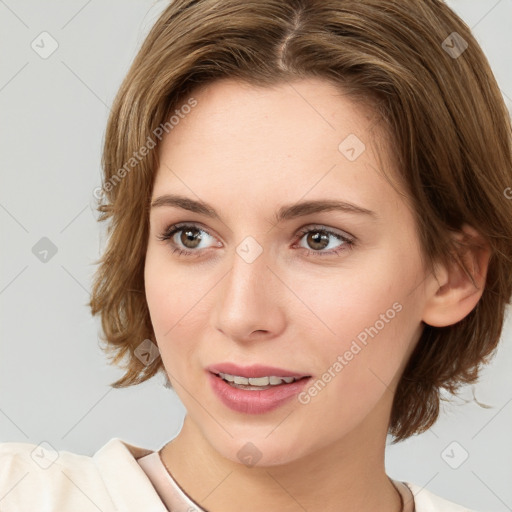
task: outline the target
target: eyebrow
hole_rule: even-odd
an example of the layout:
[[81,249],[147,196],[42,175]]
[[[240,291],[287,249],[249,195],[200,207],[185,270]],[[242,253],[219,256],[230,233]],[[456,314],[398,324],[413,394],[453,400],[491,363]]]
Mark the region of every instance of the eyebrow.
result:
[[[276,223],[301,217],[316,213],[331,211],[341,211],[346,213],[361,214],[376,218],[377,214],[375,212],[354,204],[344,201],[324,199],[325,200],[312,200],[283,206],[275,213],[274,218]],[[151,208],[166,207],[176,207],[200,214],[204,215],[210,218],[220,220],[220,215],[209,204],[183,196],[172,194],[165,194],[154,199],[151,204]]]

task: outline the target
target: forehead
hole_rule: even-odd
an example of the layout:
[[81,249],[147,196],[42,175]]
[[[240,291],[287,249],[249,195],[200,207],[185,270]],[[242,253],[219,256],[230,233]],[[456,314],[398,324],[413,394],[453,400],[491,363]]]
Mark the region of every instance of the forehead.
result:
[[154,195],[169,192],[186,194],[206,199],[214,196],[220,204],[257,207],[267,203],[277,204],[301,199],[338,198],[360,204],[382,202],[384,192],[388,203],[399,198],[382,174],[394,175],[392,167],[392,150],[370,104],[356,103],[340,89],[326,81],[314,79],[279,84],[271,88],[263,88],[232,80],[217,81],[190,94],[198,104],[164,137],[159,149],[160,163],[155,180]]

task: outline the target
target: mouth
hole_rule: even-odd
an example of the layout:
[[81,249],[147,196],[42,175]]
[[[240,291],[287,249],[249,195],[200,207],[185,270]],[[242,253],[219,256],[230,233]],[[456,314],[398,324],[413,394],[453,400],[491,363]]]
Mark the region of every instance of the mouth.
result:
[[247,367],[237,367],[229,362],[215,367],[208,368],[207,374],[212,391],[223,404],[237,413],[254,415],[268,413],[290,402],[302,392],[312,377],[298,372],[279,369],[272,367],[257,366]]
[[273,375],[258,377],[247,377],[220,372],[210,372],[214,375],[221,379],[233,388],[258,391],[274,388],[278,386],[285,386],[301,380],[310,378],[310,376],[277,376]]

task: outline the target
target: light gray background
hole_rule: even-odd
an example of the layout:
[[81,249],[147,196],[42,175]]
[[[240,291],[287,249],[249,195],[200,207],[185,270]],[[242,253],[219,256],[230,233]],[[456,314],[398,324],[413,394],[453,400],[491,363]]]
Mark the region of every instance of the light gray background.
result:
[[[93,189],[100,185],[100,155],[109,106],[141,42],[167,2],[143,0],[76,0],[70,1],[0,0],[0,168],[2,183],[0,190],[0,219],[2,234],[0,281],[1,332],[0,359],[0,441],[49,442],[54,448],[91,455],[113,436],[155,450],[176,435],[182,424],[184,409],[174,392],[164,387],[161,376],[139,386],[121,390],[111,389],[108,384],[121,376],[121,371],[109,366],[98,344],[99,321],[91,318],[87,305],[94,263],[104,245],[104,230],[95,221]],[[441,419],[429,432],[387,449],[387,465],[390,476],[413,482],[449,499],[482,511],[512,511],[512,327],[509,319],[498,354],[474,388],[466,388],[461,396],[470,400],[474,390],[478,400],[492,406],[489,410],[461,400],[443,407]],[[453,0],[448,2],[472,28],[488,57],[510,109],[512,102],[512,0]],[[56,51],[44,60],[30,45],[45,30],[59,43]],[[31,250],[42,237],[48,237],[58,249],[56,254],[43,264]],[[451,467],[459,464],[467,451],[468,458],[457,470]]]

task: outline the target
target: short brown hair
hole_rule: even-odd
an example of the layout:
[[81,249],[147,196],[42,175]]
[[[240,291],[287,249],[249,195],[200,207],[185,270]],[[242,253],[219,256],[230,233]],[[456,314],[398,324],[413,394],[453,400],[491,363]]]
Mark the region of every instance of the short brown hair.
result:
[[[394,398],[389,431],[397,442],[429,428],[438,418],[441,388],[454,393],[462,383],[474,383],[481,365],[489,361],[500,339],[506,306],[512,294],[512,203],[503,192],[512,185],[511,123],[501,93],[485,56],[465,23],[441,0],[263,0],[243,2],[236,0],[176,0],[165,9],[146,38],[116,96],[106,130],[102,164],[104,173],[100,221],[110,219],[108,244],[96,272],[90,305],[93,315],[100,313],[107,351],[116,354],[112,362],[119,364],[126,355],[125,374],[111,386],[124,387],[143,382],[165,368],[160,357],[146,367],[133,353],[142,340],[155,339],[144,291],[144,268],[149,230],[149,203],[159,156],[156,150],[139,159],[138,149],[147,146],[162,125],[169,129],[168,115],[200,86],[227,77],[263,87],[314,76],[328,80],[355,99],[371,100],[391,137],[397,158],[397,171],[408,190],[425,259],[430,263],[457,255],[463,246],[454,246],[450,236],[466,223],[473,227],[489,242],[491,253],[483,296],[470,314],[456,324],[440,328],[427,325],[403,373]],[[134,170],[125,165],[130,161]]]

